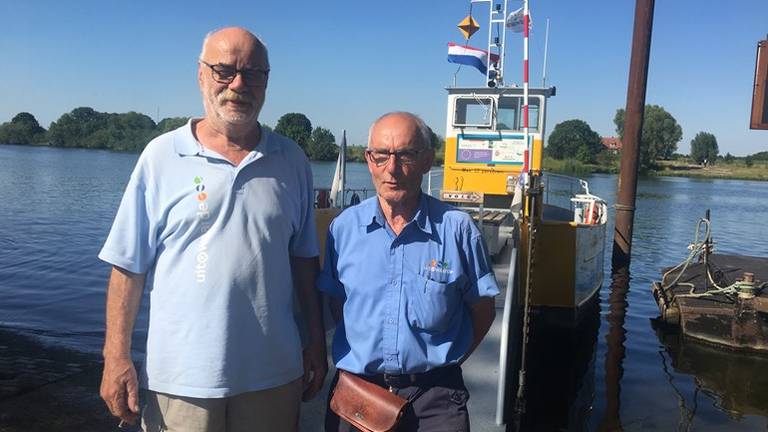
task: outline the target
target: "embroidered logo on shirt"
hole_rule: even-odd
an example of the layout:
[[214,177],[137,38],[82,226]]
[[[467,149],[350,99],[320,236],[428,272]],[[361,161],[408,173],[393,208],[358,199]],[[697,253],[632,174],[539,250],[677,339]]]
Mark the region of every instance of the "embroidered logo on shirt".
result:
[[202,177],[196,176],[193,181],[198,205],[196,214],[199,225],[197,230],[201,235],[197,249],[195,271],[195,278],[198,283],[202,283],[206,281],[208,254],[208,245],[210,237],[207,233],[212,224],[208,221],[210,217],[209,208],[207,201],[208,194]]
[[425,266],[425,270],[431,272],[449,274],[453,273],[453,270],[450,269],[450,265],[448,261],[443,261],[432,259],[429,265]]

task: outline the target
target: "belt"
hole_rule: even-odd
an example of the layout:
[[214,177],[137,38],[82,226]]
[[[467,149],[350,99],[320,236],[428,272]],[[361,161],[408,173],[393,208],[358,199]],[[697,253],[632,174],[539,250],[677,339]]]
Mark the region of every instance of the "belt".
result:
[[384,386],[392,388],[403,388],[412,386],[423,387],[427,387],[436,384],[443,378],[456,373],[461,374],[461,368],[456,364],[437,368],[422,373],[406,374],[390,374],[386,373],[366,376],[363,377]]

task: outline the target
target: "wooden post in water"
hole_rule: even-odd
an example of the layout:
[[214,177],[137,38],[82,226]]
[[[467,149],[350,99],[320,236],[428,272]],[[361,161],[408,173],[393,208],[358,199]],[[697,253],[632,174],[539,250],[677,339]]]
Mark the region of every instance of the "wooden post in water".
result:
[[615,230],[612,257],[612,266],[616,268],[630,265],[631,248],[637,184],[639,146],[642,134],[647,79],[653,20],[654,0],[637,0],[636,5],[629,76],[621,157],[615,220]]

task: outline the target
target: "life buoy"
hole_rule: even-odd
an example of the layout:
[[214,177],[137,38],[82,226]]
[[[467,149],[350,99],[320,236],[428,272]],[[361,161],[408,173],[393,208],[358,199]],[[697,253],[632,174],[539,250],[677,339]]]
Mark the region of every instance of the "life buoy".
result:
[[600,217],[600,204],[595,200],[589,202],[587,209],[585,220],[585,224],[593,225],[599,223]]

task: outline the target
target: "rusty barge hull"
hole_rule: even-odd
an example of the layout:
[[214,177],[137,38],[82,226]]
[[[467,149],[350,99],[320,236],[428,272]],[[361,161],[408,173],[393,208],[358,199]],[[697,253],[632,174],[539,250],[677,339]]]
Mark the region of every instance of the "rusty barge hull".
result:
[[[690,297],[691,285],[679,285],[664,289],[661,282],[654,282],[652,286],[653,294],[659,308],[661,317],[667,323],[679,326],[683,335],[690,338],[739,350],[754,351],[768,353],[768,289],[758,290],[752,298],[731,294],[719,294],[700,297]],[[712,254],[708,257],[710,272],[719,286],[726,286],[742,279],[745,272],[753,273],[756,287],[768,280],[768,258],[731,255]],[[678,282],[693,284],[693,294],[703,293],[713,288],[707,276],[705,263],[690,264]]]

